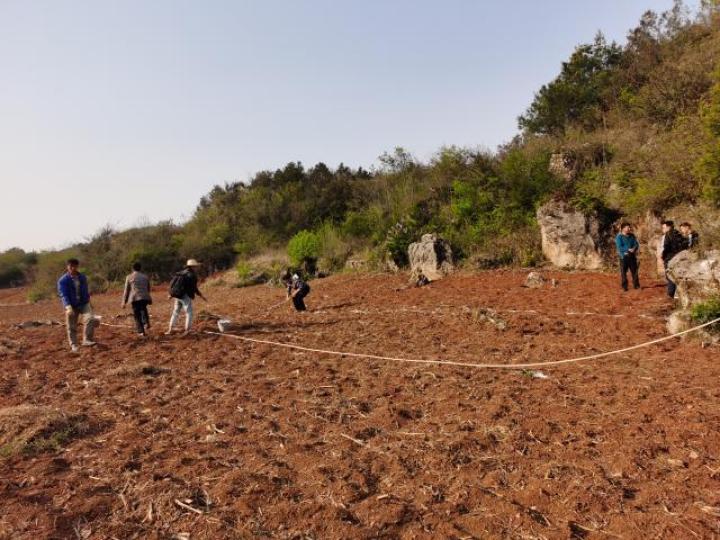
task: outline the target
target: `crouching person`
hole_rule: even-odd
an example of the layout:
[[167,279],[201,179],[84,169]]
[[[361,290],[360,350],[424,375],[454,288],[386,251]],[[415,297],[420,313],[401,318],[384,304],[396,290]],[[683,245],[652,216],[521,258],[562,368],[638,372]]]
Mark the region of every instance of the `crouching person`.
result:
[[298,274],[293,274],[290,278],[286,278],[285,282],[287,287],[287,297],[292,300],[294,306],[297,311],[306,311],[307,309],[303,299],[310,293],[310,286],[300,278]]
[[175,299],[173,311],[169,322],[169,326],[166,335],[172,334],[173,330],[181,311],[184,310],[186,315],[185,320],[184,334],[190,333],[193,317],[193,301],[196,295],[208,302],[198,288],[198,277],[195,269],[201,265],[194,259],[189,259],[184,270],[175,275],[170,285],[170,297]]
[[86,276],[78,271],[79,263],[77,259],[72,258],[67,260],[66,267],[67,272],[58,280],[57,289],[65,310],[65,317],[68,341],[73,352],[78,352],[77,330],[78,322],[81,321],[83,325],[83,346],[94,346],[93,337],[96,323],[90,302],[90,295]]
[[137,262],[132,265],[133,272],[126,277],[122,305],[123,309],[130,301],[132,308],[137,332],[139,336],[146,336],[145,328],[151,328],[147,306],[152,304],[150,279],[141,271],[141,264]]

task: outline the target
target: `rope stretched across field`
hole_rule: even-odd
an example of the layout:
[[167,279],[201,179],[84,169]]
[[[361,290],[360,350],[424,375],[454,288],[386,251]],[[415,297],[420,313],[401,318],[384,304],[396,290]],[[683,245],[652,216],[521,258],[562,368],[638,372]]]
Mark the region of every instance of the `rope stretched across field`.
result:
[[548,367],[597,359],[635,350],[674,339],[699,330],[720,322],[720,317],[711,321],[683,331],[646,342],[617,350],[579,357],[554,361],[513,364],[499,364],[446,361],[431,359],[416,359],[385,356],[363,353],[347,352],[313,348],[293,344],[246,337],[228,333],[205,331],[205,334],[228,337],[253,343],[262,344],[302,351],[339,356],[408,363],[426,364],[489,369],[522,369]]

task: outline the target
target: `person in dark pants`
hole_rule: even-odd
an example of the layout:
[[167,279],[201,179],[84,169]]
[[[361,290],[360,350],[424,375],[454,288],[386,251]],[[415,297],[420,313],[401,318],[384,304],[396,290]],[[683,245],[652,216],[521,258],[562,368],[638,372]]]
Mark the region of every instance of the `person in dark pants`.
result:
[[615,242],[620,261],[621,286],[624,291],[628,291],[628,286],[627,271],[631,272],[634,289],[640,289],[638,270],[639,266],[637,258],[637,254],[639,249],[639,244],[635,236],[632,232],[632,228],[629,223],[625,222],[621,224],[620,232],[616,237]]
[[288,298],[291,298],[296,311],[306,311],[307,308],[304,302],[304,298],[310,293],[310,286],[300,278],[298,274],[293,274],[291,278],[286,281]]
[[123,309],[129,301],[132,307],[137,333],[141,336],[145,336],[145,329],[150,327],[149,315],[147,306],[153,302],[150,293],[151,287],[149,278],[141,271],[141,264],[137,262],[132,265],[133,272],[126,277],[122,305]]
[[687,248],[687,242],[683,237],[681,233],[674,228],[674,222],[671,220],[662,221],[662,229],[663,233],[662,244],[662,252],[661,256],[666,273],[667,289],[667,295],[671,298],[675,298],[676,288],[676,284],[671,280],[667,274],[668,265],[672,258],[680,252]]

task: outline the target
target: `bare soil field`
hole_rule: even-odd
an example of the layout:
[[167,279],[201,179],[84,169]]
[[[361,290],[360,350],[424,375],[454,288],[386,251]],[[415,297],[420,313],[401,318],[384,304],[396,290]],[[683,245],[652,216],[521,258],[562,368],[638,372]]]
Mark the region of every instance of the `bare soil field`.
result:
[[[95,312],[118,327],[100,326],[97,346],[72,355],[59,324],[18,329],[17,322],[62,319],[58,300],[23,306],[23,291],[0,291],[0,425],[0,538],[162,539],[269,538],[711,538],[720,536],[720,366],[717,347],[702,347],[698,340],[675,340],[599,360],[539,369],[547,379],[522,370],[497,370],[340,357],[285,349],[202,333],[217,328],[212,317],[202,316],[193,335],[163,336],[171,304],[156,291],[151,335],[143,340],[133,334],[117,293],[93,296]],[[522,287],[526,273],[507,270],[455,276],[422,288],[406,288],[406,276],[344,275],[313,281],[306,314],[296,314],[288,303],[264,313],[284,297],[281,289],[262,286],[244,289],[208,288],[209,306],[196,301],[196,310],[233,318],[239,335],[324,349],[402,357],[481,363],[545,362],[617,349],[663,336],[670,306],[661,283],[646,279],[642,290],[623,293],[614,274],[546,273],[559,284],[536,289]]]

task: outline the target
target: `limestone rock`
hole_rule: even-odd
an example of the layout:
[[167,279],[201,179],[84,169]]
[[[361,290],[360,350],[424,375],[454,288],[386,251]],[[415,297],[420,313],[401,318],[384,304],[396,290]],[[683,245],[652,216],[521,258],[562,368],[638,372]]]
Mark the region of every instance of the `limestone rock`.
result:
[[687,309],[695,304],[703,302],[711,298],[720,296],[720,251],[716,250],[705,252],[702,257],[695,251],[686,250],[673,257],[668,266],[667,272],[670,279],[677,284],[677,292],[682,308]]
[[676,334],[689,329],[692,325],[689,311],[685,310],[679,310],[672,312],[668,318],[666,326],[669,334]]
[[530,288],[542,288],[545,283],[545,278],[538,272],[531,272],[527,275],[524,286]]
[[588,216],[560,201],[552,201],[540,207],[537,212],[537,219],[540,227],[543,255],[554,265],[561,268],[584,270],[597,270],[603,267],[604,263],[602,254],[603,234],[599,220],[594,216]]
[[443,278],[450,273],[454,271],[453,256],[451,248],[448,242],[442,239],[435,234],[424,234],[419,242],[410,244],[408,251],[408,255],[411,272],[411,281],[416,281],[421,274],[425,276],[431,281]]

